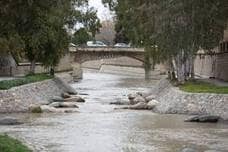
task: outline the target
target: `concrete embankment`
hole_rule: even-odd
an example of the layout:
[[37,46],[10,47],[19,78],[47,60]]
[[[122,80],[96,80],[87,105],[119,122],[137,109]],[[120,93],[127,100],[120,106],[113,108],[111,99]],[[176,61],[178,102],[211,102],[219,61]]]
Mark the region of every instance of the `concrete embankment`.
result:
[[64,81],[64,82],[68,82],[72,80],[71,76],[67,74],[65,74],[50,80],[46,80],[41,82],[34,83],[21,86],[12,88],[8,90],[1,90],[0,93],[0,113],[11,113],[24,112],[28,112],[30,106],[33,105],[37,105],[48,104],[49,100],[56,96],[61,96],[62,93],[66,92],[67,86],[63,86],[62,81],[60,81],[60,79]]
[[164,79],[163,79],[154,87],[153,91],[152,91],[155,96],[156,94],[156,100],[160,103],[155,107],[154,111],[161,113],[174,114],[203,114],[214,115],[222,117],[224,119],[228,120],[228,95],[226,94],[222,94],[200,93],[190,93],[184,92],[180,90],[176,87],[174,87],[170,84],[168,80]]

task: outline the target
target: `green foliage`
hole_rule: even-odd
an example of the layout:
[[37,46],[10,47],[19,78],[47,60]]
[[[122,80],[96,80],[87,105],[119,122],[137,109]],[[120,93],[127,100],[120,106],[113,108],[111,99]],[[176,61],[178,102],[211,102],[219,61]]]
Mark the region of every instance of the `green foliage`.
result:
[[100,21],[97,16],[97,11],[94,10],[94,8],[91,8],[87,10],[85,14],[84,12],[82,19],[82,23],[87,30],[87,31],[91,32],[93,40],[94,38],[95,40],[95,36],[97,32],[99,32],[100,27],[101,29],[101,25]]
[[188,92],[197,93],[211,93],[224,94],[228,94],[228,87],[217,86],[213,84],[208,83],[199,81],[189,81],[184,84],[179,86],[181,90]]
[[32,152],[29,148],[24,145],[19,141],[10,137],[6,135],[0,135],[0,151],[3,152]]
[[79,45],[86,44],[87,41],[92,40],[92,37],[90,36],[85,28],[80,28],[79,30],[75,32],[72,39],[72,43],[77,44],[75,45]]
[[97,32],[100,26],[99,20],[96,15],[96,11],[92,8],[85,11],[80,8],[88,8],[88,0],[36,0],[38,1],[30,0],[21,0],[19,1],[5,0],[0,2],[0,46],[1,54],[4,50],[4,53],[18,54],[18,52],[22,52],[32,64],[30,70],[34,73],[35,62],[40,62],[46,67],[50,67],[52,68],[57,65],[61,57],[65,54],[68,49],[69,44],[70,40],[70,34],[68,34],[69,31],[74,29],[76,24],[79,23],[83,24],[93,35]]
[[34,75],[28,75],[22,78],[17,79],[9,80],[0,81],[0,90],[6,90],[11,88],[14,87],[27,84],[41,81],[49,79],[51,79],[54,77],[44,74],[38,74]]
[[[160,0],[159,1],[153,0],[103,0],[103,2],[108,4],[112,9],[116,11],[117,19],[116,29],[128,38],[135,46],[145,46],[147,53],[152,59],[152,64],[162,61],[169,61],[172,66],[177,73],[178,77],[188,77],[189,73],[193,73],[192,68],[193,64],[189,65],[187,64],[193,62],[194,54],[201,48],[205,49],[209,51],[217,46],[222,39],[224,30],[226,28],[228,20],[228,0],[221,0],[217,1],[213,0]],[[158,46],[156,52],[153,48],[153,46]],[[184,66],[186,70],[182,71]]]

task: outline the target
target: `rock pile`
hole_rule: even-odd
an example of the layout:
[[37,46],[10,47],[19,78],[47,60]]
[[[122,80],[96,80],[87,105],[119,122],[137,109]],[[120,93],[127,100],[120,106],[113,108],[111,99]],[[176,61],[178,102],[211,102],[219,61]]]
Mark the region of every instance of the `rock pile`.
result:
[[[138,92],[135,94],[130,94],[128,95],[129,103],[128,105],[120,108],[120,109],[124,109],[141,110],[153,110],[159,102],[155,100],[155,96],[150,94]],[[119,104],[119,102],[117,103],[116,104],[121,105],[125,105],[123,104]],[[114,104],[115,103],[112,103],[110,104]]]
[[57,96],[52,98],[49,102],[49,103],[44,105],[38,106],[30,106],[30,112],[37,113],[47,112],[48,113],[56,113],[60,112],[65,113],[77,112],[77,108],[79,108],[77,104],[78,103],[80,102],[81,103],[86,101],[82,98],[76,95],[77,94],[62,93],[62,96],[60,97]]

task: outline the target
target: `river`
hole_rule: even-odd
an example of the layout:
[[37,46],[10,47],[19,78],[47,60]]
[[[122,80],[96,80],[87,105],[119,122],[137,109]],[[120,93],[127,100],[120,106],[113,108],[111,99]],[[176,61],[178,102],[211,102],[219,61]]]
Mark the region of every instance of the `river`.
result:
[[[78,113],[62,114],[10,114],[23,120],[27,123],[17,126],[0,126],[0,132],[5,132],[12,136],[21,140],[34,149],[39,152],[177,152],[186,147],[191,147],[201,152],[208,150],[212,150],[224,152],[228,152],[228,125],[223,123],[213,124],[209,124],[187,123],[183,121],[188,116],[182,115],[164,115],[156,114],[150,111],[118,110],[113,109],[118,106],[108,104],[111,102],[127,99],[127,94],[133,92],[149,90],[157,81],[145,81],[143,77],[136,76],[134,77],[130,76],[106,74],[93,72],[85,72],[84,79],[79,82],[72,85],[79,93],[88,95],[83,95],[87,102],[79,104]],[[0,115],[2,117],[6,115]]]

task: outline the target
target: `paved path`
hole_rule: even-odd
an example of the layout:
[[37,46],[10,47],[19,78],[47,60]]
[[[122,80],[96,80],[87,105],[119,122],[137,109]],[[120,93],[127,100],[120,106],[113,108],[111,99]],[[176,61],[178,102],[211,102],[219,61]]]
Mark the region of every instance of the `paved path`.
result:
[[0,77],[0,81],[8,80],[17,79],[15,77]]

